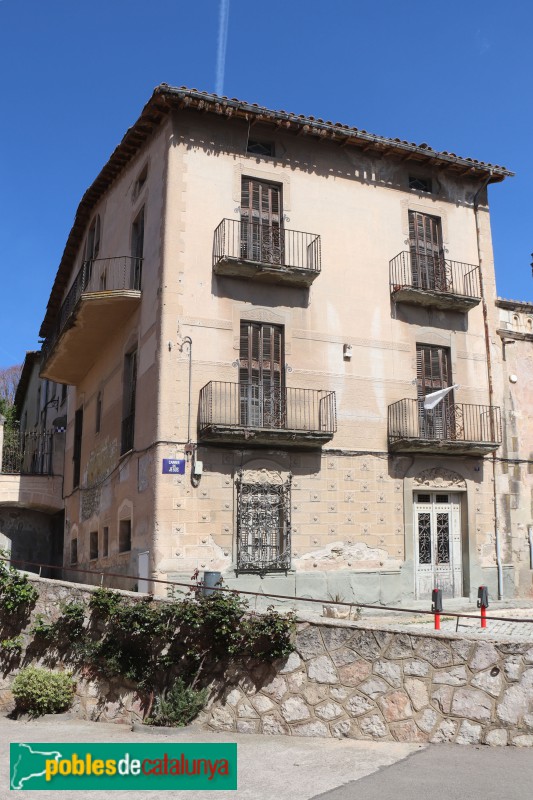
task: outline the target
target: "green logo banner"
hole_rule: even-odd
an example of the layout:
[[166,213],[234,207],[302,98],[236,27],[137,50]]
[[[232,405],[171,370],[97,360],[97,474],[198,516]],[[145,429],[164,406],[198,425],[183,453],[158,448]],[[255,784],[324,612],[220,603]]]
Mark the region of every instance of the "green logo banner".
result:
[[185,743],[169,742],[144,744],[136,743],[10,743],[10,790],[127,790],[237,790],[237,743]]

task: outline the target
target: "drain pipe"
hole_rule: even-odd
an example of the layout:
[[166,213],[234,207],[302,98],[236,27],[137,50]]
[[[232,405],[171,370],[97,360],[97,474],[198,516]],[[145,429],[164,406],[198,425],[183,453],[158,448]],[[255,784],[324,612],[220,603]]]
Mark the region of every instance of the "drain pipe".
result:
[[[493,410],[494,406],[493,401],[494,397],[492,367],[490,348],[490,334],[487,303],[485,294],[481,252],[479,215],[478,217],[479,196],[489,183],[493,173],[489,169],[489,173],[473,196],[473,206],[475,222],[479,269],[480,288],[484,326],[484,332],[486,353],[490,415],[490,425],[492,441],[495,441],[495,430]],[[503,599],[503,574],[499,533],[499,527],[496,480],[496,457],[494,452],[492,458],[493,499],[494,519],[495,549],[497,569],[498,589],[498,599]]]
[[533,571],[533,525],[528,525],[528,535],[530,554],[530,569],[532,569]]
[[183,352],[184,346],[188,345],[189,364],[188,381],[188,414],[187,437],[187,444],[190,444],[191,440],[190,432],[191,428],[191,402],[192,380],[192,340],[190,336],[185,336],[182,341],[179,351]]

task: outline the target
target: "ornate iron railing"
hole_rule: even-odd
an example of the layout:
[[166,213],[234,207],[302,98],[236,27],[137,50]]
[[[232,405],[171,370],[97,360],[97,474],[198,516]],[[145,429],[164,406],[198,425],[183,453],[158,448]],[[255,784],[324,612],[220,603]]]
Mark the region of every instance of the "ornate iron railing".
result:
[[71,287],[60,309],[56,329],[45,341],[42,346],[44,361],[50,352],[74,311],[82,295],[113,291],[128,290],[141,290],[143,258],[123,256],[85,261],[77,274]]
[[214,232],[213,265],[226,260],[244,261],[274,267],[294,268],[319,274],[321,268],[321,237],[316,234],[290,230],[283,227],[262,224],[256,221],[223,219]]
[[468,297],[480,298],[479,266],[446,259],[439,254],[424,254],[407,251],[400,253],[389,262],[390,281],[391,291],[394,292],[406,287],[424,290],[429,290]]
[[51,430],[45,431],[20,433],[19,427],[5,427],[2,456],[2,473],[7,474],[40,475],[53,475],[53,447],[55,431]]
[[320,390],[294,388],[268,387],[259,384],[220,382],[211,381],[202,388],[200,394],[199,419],[200,433],[217,426],[228,428],[269,429],[282,429],[294,431],[334,434],[336,430],[336,413],[335,392]]
[[412,399],[402,399],[388,407],[388,433],[390,442],[408,439],[473,442],[474,443],[502,443],[501,417],[500,408],[483,405],[447,402],[443,401],[431,410],[424,410],[422,400]]
[[240,475],[237,482],[237,569],[241,571],[262,571],[285,570],[290,569],[291,555],[290,533],[291,529],[290,512],[290,478],[287,482],[269,480],[262,482],[246,482]]

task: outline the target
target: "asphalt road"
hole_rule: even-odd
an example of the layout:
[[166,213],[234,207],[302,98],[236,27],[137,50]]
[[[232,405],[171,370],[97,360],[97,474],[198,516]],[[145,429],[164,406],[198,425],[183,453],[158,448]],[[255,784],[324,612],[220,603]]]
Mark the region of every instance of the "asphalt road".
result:
[[431,745],[388,767],[338,788],[315,796],[315,800],[394,800],[495,800],[527,800],[533,796],[533,751],[528,748],[523,749],[511,747],[493,748],[483,746]]
[[[200,800],[319,800],[414,800],[430,798],[481,800],[529,800],[533,795],[533,753],[530,749],[443,745],[426,745],[380,742],[212,733],[191,727],[174,731],[169,735],[148,731],[130,731],[123,725],[93,723],[61,717],[48,717],[34,721],[14,721],[0,717],[0,800],[7,800],[15,795],[9,790],[9,742],[16,742],[205,742],[237,741],[238,745],[238,790],[234,792],[170,791],[162,793],[164,797]],[[147,791],[126,791],[118,789],[110,794],[102,791],[80,792],[47,790],[24,793],[40,800],[68,800],[87,797],[92,800],[154,800],[156,793]]]

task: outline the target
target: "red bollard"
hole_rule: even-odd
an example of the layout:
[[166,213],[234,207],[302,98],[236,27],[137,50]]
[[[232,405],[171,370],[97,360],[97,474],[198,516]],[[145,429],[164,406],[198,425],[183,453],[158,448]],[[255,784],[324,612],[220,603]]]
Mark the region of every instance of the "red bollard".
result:
[[477,607],[480,608],[481,614],[481,628],[486,628],[486,610],[489,604],[488,595],[488,588],[485,586],[479,586],[478,589],[478,594]]
[[432,593],[432,610],[434,614],[434,624],[435,630],[440,630],[441,615],[442,609],[442,592],[438,589],[434,589]]

